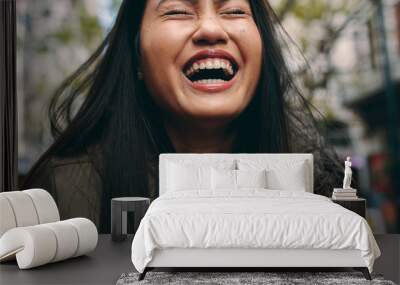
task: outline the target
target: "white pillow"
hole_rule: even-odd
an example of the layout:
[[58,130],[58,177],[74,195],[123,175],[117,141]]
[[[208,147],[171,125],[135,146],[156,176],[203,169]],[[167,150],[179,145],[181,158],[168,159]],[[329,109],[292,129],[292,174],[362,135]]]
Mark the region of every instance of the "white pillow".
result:
[[202,157],[202,155],[194,154],[191,156],[185,158],[181,158],[167,159],[165,162],[167,167],[169,163],[171,163],[178,164],[184,166],[208,167],[212,167],[218,169],[236,169],[236,159],[228,159],[214,158],[210,158]]
[[308,183],[309,183],[306,176],[306,162],[302,160],[302,161],[285,160],[271,159],[240,159],[237,161],[239,170],[259,170],[266,169],[267,173],[267,189],[277,190],[306,191]]
[[305,170],[302,165],[298,165],[298,166],[289,170],[285,171],[274,170],[270,170],[267,172],[268,188],[275,190],[280,190],[301,191],[306,192],[306,187]]
[[187,166],[169,162],[167,165],[167,187],[168,191],[181,191],[197,189],[211,189],[211,168],[206,166]]
[[218,169],[212,168],[211,174],[212,188],[213,190],[222,189],[226,189],[235,190],[236,188],[236,170],[224,169]]
[[241,188],[267,188],[267,178],[265,169],[261,170],[232,170],[218,169],[212,168],[211,174],[212,180],[212,189],[215,190],[221,189],[228,190],[237,190]]
[[236,170],[237,186],[239,188],[267,188],[267,171],[264,169],[260,170]]

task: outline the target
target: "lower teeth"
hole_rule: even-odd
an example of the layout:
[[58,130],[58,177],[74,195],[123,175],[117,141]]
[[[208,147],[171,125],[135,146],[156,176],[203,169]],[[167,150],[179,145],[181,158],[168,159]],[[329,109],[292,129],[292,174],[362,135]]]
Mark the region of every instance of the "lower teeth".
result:
[[223,83],[226,83],[227,81],[220,79],[203,79],[205,80],[200,80],[194,81],[194,83],[207,84]]

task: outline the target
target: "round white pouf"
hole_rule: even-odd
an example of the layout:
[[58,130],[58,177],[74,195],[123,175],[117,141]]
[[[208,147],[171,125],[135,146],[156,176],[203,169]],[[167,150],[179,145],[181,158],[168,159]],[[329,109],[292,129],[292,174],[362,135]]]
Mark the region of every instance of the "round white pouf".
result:
[[75,218],[73,219],[26,227],[18,227],[7,231],[0,239],[0,261],[9,260],[15,256],[20,269],[27,269],[43,265],[48,263],[55,262],[85,254],[95,249],[98,241],[97,227],[90,220],[83,218]]
[[50,262],[55,255],[57,248],[57,241],[55,235],[49,228],[42,227],[39,225],[34,226],[14,228],[6,232],[0,239],[0,260],[5,259],[9,259],[14,255],[16,255],[17,262],[20,269],[26,269],[42,265]]
[[97,245],[98,239],[98,234],[97,229],[93,222],[87,219],[83,218],[74,218],[64,221],[71,224],[76,230],[78,234],[79,240],[78,248],[74,256],[74,257],[82,255],[94,250]]
[[39,224],[54,222],[60,220],[59,212],[56,204],[52,196],[46,191],[42,189],[30,189],[22,191],[22,192],[30,196],[35,206],[39,221]]
[[0,237],[6,232],[10,229],[14,228],[17,226],[13,210],[10,203],[7,198],[0,193]]
[[51,229],[55,235],[57,240],[57,250],[55,255],[51,262],[55,262],[73,257],[76,252],[78,248],[78,244],[79,240],[78,233],[72,228],[71,224],[66,221],[57,222],[45,224],[41,226]]
[[39,223],[38,216],[34,205],[32,200],[29,195],[20,191],[13,191],[9,192],[3,192],[0,194],[8,200],[13,211],[15,218],[17,227],[31,226]]

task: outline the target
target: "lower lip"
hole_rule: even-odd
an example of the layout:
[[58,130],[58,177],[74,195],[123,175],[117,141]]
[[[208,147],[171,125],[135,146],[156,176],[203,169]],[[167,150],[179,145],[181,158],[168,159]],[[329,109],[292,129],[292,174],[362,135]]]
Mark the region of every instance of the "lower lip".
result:
[[205,83],[197,83],[190,81],[183,73],[183,75],[188,82],[191,87],[195,89],[203,92],[212,93],[222,92],[230,88],[235,83],[238,72],[237,71],[233,78],[229,81],[222,83],[213,83],[209,84]]

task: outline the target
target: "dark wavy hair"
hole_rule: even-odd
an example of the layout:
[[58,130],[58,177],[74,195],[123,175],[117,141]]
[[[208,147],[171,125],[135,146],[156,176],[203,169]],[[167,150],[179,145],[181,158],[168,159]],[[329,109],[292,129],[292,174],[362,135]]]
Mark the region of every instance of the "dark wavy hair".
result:
[[[55,141],[32,168],[25,183],[27,185],[37,169],[53,156],[71,156],[84,152],[93,144],[101,147],[101,174],[103,186],[101,209],[101,232],[109,232],[110,198],[120,196],[149,196],[148,184],[145,178],[150,170],[149,162],[158,165],[158,154],[176,152],[162,124],[159,108],[151,98],[142,81],[137,78],[138,65],[140,60],[139,32],[146,1],[123,0],[115,24],[102,43],[90,58],[56,90],[49,109],[51,128]],[[335,152],[326,143],[312,113],[312,107],[297,89],[283,56],[284,43],[281,36],[283,30],[276,15],[266,0],[250,0],[251,10],[263,42],[262,59],[262,70],[257,88],[252,100],[242,114],[231,123],[239,131],[233,146],[233,153],[285,153],[298,152],[314,154],[315,193],[329,196],[333,185],[338,183],[340,169]]]

